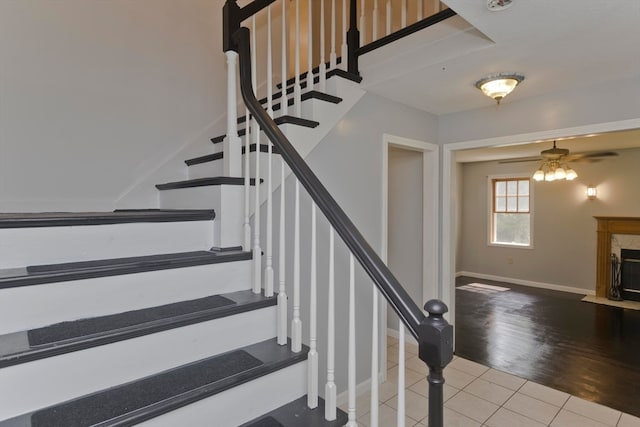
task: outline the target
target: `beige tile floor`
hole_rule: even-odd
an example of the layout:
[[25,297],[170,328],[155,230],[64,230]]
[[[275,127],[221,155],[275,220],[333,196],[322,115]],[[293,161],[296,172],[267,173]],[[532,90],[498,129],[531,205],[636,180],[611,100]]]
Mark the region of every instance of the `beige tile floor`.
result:
[[[446,427],[540,427],[544,426],[559,427],[640,427],[640,418],[600,405],[567,394],[461,358],[456,357],[445,370],[445,387],[444,392],[445,406],[444,419]],[[428,412],[425,398],[427,394],[426,367],[417,357],[417,346],[406,343],[405,350],[406,419],[405,426],[426,427]],[[388,336],[387,361],[387,382],[381,385],[379,391],[379,427],[397,427],[397,411],[398,339]],[[357,398],[358,425],[370,426],[370,405],[369,392]],[[346,404],[340,407],[346,411]]]

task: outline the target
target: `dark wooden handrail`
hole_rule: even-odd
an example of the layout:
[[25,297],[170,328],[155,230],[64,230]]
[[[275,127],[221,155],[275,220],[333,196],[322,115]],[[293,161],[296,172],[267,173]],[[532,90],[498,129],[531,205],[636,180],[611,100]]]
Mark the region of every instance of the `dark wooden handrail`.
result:
[[280,152],[282,157],[318,207],[364,269],[416,339],[419,338],[419,326],[425,318],[423,312],[413,301],[405,290],[355,226],[276,124],[267,113],[254,95],[251,77],[249,29],[241,28],[233,34],[233,40],[239,54],[240,84],[242,95],[246,105],[249,110],[267,136]]

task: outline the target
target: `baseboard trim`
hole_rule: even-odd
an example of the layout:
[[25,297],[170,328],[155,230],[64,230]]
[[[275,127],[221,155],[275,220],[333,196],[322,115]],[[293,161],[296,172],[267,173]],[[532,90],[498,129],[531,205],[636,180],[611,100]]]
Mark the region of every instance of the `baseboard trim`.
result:
[[586,289],[548,283],[527,280],[494,275],[465,271],[460,271],[455,274],[456,277],[465,276],[481,279],[491,280],[510,283],[525,286],[559,291],[584,295],[595,295],[595,290]]

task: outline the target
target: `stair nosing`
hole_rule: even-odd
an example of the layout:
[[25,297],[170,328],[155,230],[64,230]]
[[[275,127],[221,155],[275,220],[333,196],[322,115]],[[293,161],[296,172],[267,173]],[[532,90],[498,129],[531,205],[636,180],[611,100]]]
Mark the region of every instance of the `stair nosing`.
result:
[[[274,118],[274,120],[278,125],[283,124],[293,124],[299,126],[305,127],[312,128],[319,126],[319,122],[290,115],[285,115]],[[220,135],[209,140],[214,144],[222,143],[227,135]],[[246,129],[240,129],[238,132],[238,136],[244,136],[246,133]]]
[[[244,185],[244,177],[209,177],[207,178],[198,178],[161,184],[157,184],[156,188],[161,191],[188,188],[192,188],[208,186],[229,185],[235,185],[240,186]],[[255,178],[250,178],[250,185],[255,185]],[[262,183],[263,179],[260,179],[260,183]]]
[[[188,166],[192,166],[212,162],[218,160],[224,159],[224,152],[218,152],[216,153],[210,154],[203,156],[198,157],[185,160],[185,164]],[[260,144],[260,153],[267,153],[269,145],[267,144]],[[278,148],[272,145],[272,154],[280,154]],[[256,144],[252,143],[250,146],[250,152],[256,152]],[[246,152],[246,148],[243,144],[242,151],[243,156]]]
[[17,228],[31,228],[77,226],[91,226],[138,223],[183,222],[213,220],[216,214],[212,209],[204,210],[117,210],[113,212],[62,212],[40,213],[10,213],[0,214],[0,229]]
[[[251,259],[251,252],[240,252],[236,253],[225,253],[213,254],[209,257],[199,256],[144,262],[138,265],[134,265],[134,261],[127,263],[122,263],[92,268],[73,269],[72,270],[12,277],[0,279],[0,289],[4,289],[80,280],[140,273],[162,270],[192,267],[204,265],[246,260]],[[133,260],[140,257],[129,257]]]
[[115,329],[105,332],[96,333],[73,338],[35,346],[23,352],[0,356],[0,369],[7,367],[42,359],[83,350],[127,340],[217,319],[276,305],[276,299],[264,297],[263,293],[263,298],[257,301],[246,302],[223,306],[212,309],[194,312]]

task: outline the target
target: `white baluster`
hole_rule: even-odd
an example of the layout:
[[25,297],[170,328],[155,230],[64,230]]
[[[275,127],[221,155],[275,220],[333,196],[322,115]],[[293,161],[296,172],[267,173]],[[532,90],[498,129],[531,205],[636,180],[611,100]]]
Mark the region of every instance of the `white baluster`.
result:
[[349,320],[348,327],[348,421],[345,427],[357,427],[356,416],[356,359],[355,336],[355,288],[354,259],[353,254],[350,254],[349,267],[349,312],[348,316]]
[[327,333],[327,382],[325,386],[325,420],[332,421],[336,419],[336,395],[335,372],[335,278],[334,245],[334,230],[330,226],[329,243],[329,273],[328,296],[328,310]]
[[398,385],[397,408],[397,427],[404,427],[405,423],[405,329],[401,320],[399,320],[399,326],[398,330],[399,338],[398,347],[399,345],[398,356]]
[[224,161],[223,168],[225,176],[230,176],[237,177],[242,176],[242,140],[238,137],[237,120],[237,108],[236,67],[238,54],[234,51],[229,51],[225,52],[227,60],[227,133],[223,143],[223,157]]
[[318,404],[318,366],[317,339],[317,273],[316,246],[316,207],[312,201],[311,206],[312,211],[311,216],[311,243],[310,288],[310,328],[309,339],[308,368],[308,408],[316,408]]
[[[273,247],[273,212],[272,189],[272,146],[271,142],[267,140],[268,147],[267,160],[267,175],[266,179],[267,185],[267,199],[266,240],[265,285],[265,297],[273,297],[274,293]],[[267,10],[267,100],[268,106],[267,111],[270,117],[273,118],[273,96],[272,85],[273,77],[271,24],[271,5]],[[260,160],[260,146],[256,147],[256,162]]]
[[378,0],[374,0],[373,18],[372,19],[373,23],[372,24],[372,41],[374,41],[378,39],[379,12],[378,4]]
[[366,14],[365,16],[366,11],[365,10],[366,4],[365,0],[361,0],[361,7],[360,26],[359,31],[360,29],[360,44],[362,47],[365,43],[366,37]]
[[307,84],[307,91],[311,91],[314,89],[313,60],[313,28],[312,5],[312,0],[308,0],[308,49],[308,59]]
[[285,269],[285,163],[284,158],[281,158],[281,181],[280,192],[281,196],[280,203],[280,215],[279,238],[279,286],[277,302],[277,341],[279,345],[287,345],[287,299],[285,283],[286,272]]
[[301,95],[300,72],[300,0],[296,0],[295,28],[295,74],[294,97],[295,113],[297,117],[301,117]]
[[434,13],[438,13],[439,12],[441,7],[441,3],[440,0],[434,0]]
[[287,89],[287,77],[288,71],[287,56],[288,38],[286,22],[287,24],[287,6],[288,0],[282,0],[282,41],[281,51],[282,49],[281,62],[281,82],[282,86],[281,91],[282,94],[281,99],[281,115],[284,116],[288,114],[288,106],[286,93]]
[[417,21],[421,21],[422,20],[424,16],[423,7],[423,0],[417,0]]
[[248,109],[245,109],[245,144],[244,167],[244,225],[243,223],[244,238],[243,251],[251,251],[251,236],[250,213],[250,158],[251,128],[252,123]]
[[407,25],[407,0],[402,0],[401,3],[401,28],[405,28]]
[[348,28],[347,23],[348,21],[347,0],[342,0],[342,34],[341,57],[341,68],[346,71],[348,67],[348,55],[347,34]]
[[326,70],[325,47],[325,0],[321,0],[320,21],[320,53],[319,76],[319,85],[320,91],[325,92],[326,90]]
[[294,283],[293,290],[293,315],[291,328],[292,340],[292,351],[297,353],[301,351],[302,347],[302,323],[300,317],[300,184],[296,179],[295,190],[294,232],[294,263],[293,267],[294,271],[293,279]]
[[378,427],[378,421],[379,393],[378,384],[379,374],[378,376],[379,365],[378,354],[379,356],[378,339],[378,321],[378,289],[373,285],[372,320],[372,349],[371,372],[371,382],[370,421],[370,427]]
[[392,30],[392,7],[391,0],[388,0],[386,4],[386,35],[387,35],[391,34]]
[[336,39],[336,3],[335,5],[336,0],[332,0],[331,31],[331,41],[330,64],[330,69],[335,69],[337,66],[337,59],[336,48],[337,44]]
[[[254,232],[253,255],[253,293],[260,294],[262,285],[261,280],[261,271],[262,267],[261,262],[262,252],[260,244],[260,164],[258,156],[260,145],[260,128],[255,118],[252,120],[253,126],[253,137],[256,148],[255,175],[254,196],[255,194],[254,221],[253,232]],[[257,67],[256,58],[256,15],[252,16],[252,46],[255,46],[252,50],[252,80],[254,91],[256,95],[257,82],[256,71]],[[245,155],[249,156],[249,151]]]

